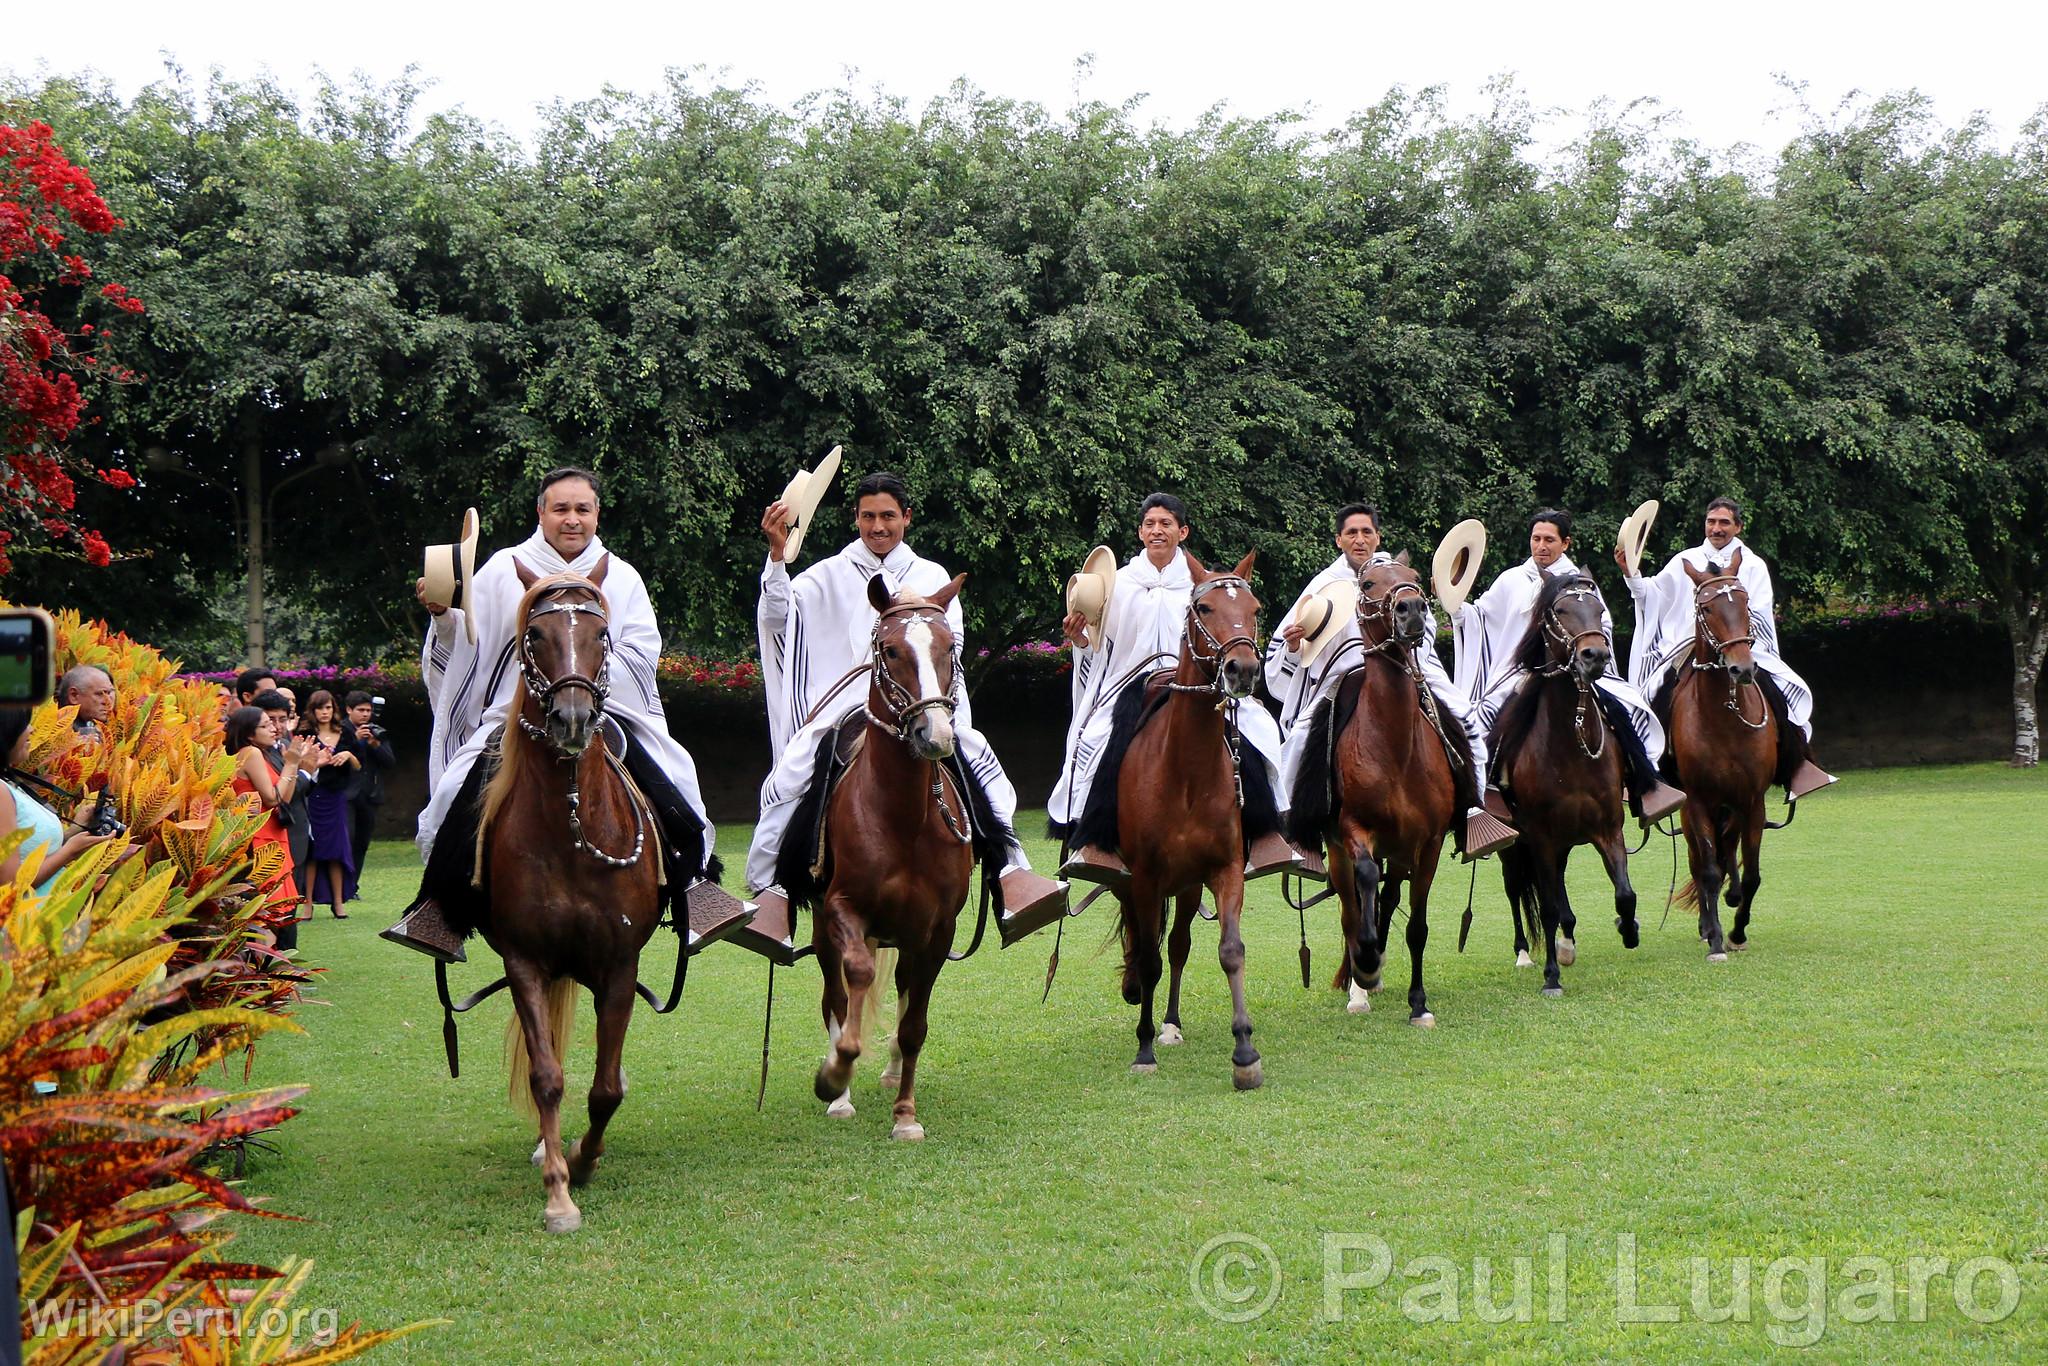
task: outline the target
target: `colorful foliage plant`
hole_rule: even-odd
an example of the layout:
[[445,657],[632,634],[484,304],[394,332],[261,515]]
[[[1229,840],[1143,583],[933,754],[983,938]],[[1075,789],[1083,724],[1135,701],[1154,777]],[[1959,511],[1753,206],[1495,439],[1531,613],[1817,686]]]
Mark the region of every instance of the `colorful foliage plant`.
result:
[[70,709],[44,704],[31,721],[29,768],[90,800],[109,791],[128,832],[73,861],[39,894],[34,887],[39,855],[0,888],[0,1137],[21,1270],[24,1360],[42,1366],[119,1357],[131,1362],[329,1362],[355,1355],[395,1334],[351,1328],[299,1342],[283,1309],[305,1275],[224,1259],[223,1213],[268,1216],[211,1169],[224,1148],[290,1119],[304,1087],[233,1088],[231,1060],[241,1054],[243,1078],[255,1044],[270,1031],[298,1029],[288,1015],[310,977],[276,949],[263,889],[279,870],[267,847],[250,845],[262,818],[254,799],[232,792],[233,759],[224,752],[218,689],[173,678],[174,664],[140,644],[67,614],[58,618],[59,666],[94,662],[113,675],[120,700],[98,743],[77,743]]

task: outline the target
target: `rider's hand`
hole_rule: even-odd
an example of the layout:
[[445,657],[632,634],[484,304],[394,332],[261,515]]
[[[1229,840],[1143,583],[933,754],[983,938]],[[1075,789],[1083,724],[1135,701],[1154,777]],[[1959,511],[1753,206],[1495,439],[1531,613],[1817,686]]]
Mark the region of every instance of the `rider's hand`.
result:
[[1286,648],[1291,652],[1298,653],[1306,632],[1303,626],[1297,622],[1290,621],[1288,625],[1282,630],[1282,635],[1286,643]]
[[415,591],[416,599],[428,610],[430,614],[437,617],[445,613],[449,609],[446,605],[429,601],[426,595],[426,579],[422,577],[416,580]]
[[770,561],[782,562],[788,537],[791,511],[786,503],[778,500],[769,505],[763,514],[761,529],[768,543]]
[[1068,614],[1061,623],[1062,634],[1075,649],[1089,648],[1089,643],[1085,615],[1077,611]]

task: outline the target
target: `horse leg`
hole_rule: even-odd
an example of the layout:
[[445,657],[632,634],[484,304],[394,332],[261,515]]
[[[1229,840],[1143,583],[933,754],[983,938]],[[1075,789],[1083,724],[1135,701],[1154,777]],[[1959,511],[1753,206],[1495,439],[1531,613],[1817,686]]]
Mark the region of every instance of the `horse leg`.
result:
[[1710,803],[1687,797],[1685,821],[1701,937],[1707,943],[1709,963],[1725,962],[1727,957],[1718,910],[1718,903],[1724,872],[1718,856],[1719,822]]
[[899,955],[896,972],[897,1008],[896,1028],[889,1037],[890,1057],[879,1079],[882,1089],[901,1088],[903,1073],[903,1054],[901,1031],[907,1008],[906,985],[909,981],[910,964],[908,958]]
[[1370,851],[1361,849],[1354,856],[1354,895],[1358,906],[1357,937],[1352,946],[1351,957],[1352,968],[1351,999],[1354,1006],[1368,993],[1380,986],[1384,938],[1380,927],[1379,888],[1381,869]]
[[1156,1071],[1154,1011],[1154,998],[1162,972],[1161,931],[1164,912],[1164,892],[1149,884],[1133,881],[1126,922],[1127,966],[1125,977],[1127,986],[1136,985],[1138,992],[1140,1012],[1137,1028],[1138,1049],[1132,1065],[1132,1072],[1145,1073]]
[[[1399,872],[1389,870],[1383,861],[1381,868],[1381,880],[1377,899],[1378,907],[1378,940],[1384,953],[1385,946],[1391,945],[1391,926],[1399,908],[1403,879]],[[1372,989],[1379,990],[1381,986],[1376,984]]]
[[1564,894],[1562,860],[1546,847],[1540,855],[1533,851],[1531,861],[1534,868],[1546,954],[1544,966],[1542,992],[1550,998],[1563,995],[1560,967],[1565,965],[1559,942]]
[[606,979],[597,1000],[597,1047],[592,1086],[588,1098],[589,1125],[584,1135],[570,1146],[567,1157],[571,1185],[583,1185],[595,1174],[604,1150],[603,1139],[607,1126],[624,1099],[625,1085],[622,1063],[623,1045],[634,1007],[633,977],[629,966]]
[[1615,891],[1616,927],[1626,948],[1635,949],[1640,943],[1640,929],[1636,917],[1637,897],[1628,874],[1628,856],[1625,842],[1618,830],[1602,836],[1595,843]]
[[1219,961],[1228,981],[1232,998],[1233,1084],[1237,1090],[1256,1089],[1263,1083],[1262,1059],[1251,1043],[1253,1029],[1246,1003],[1243,983],[1245,951],[1240,925],[1244,896],[1242,867],[1234,862],[1225,867],[1208,885],[1217,905],[1220,928]]
[[1406,939],[1411,959],[1411,983],[1409,993],[1412,1025],[1432,1029],[1436,1022],[1427,1005],[1422,968],[1424,952],[1428,936],[1427,901],[1440,853],[1440,842],[1426,842],[1421,858],[1417,860],[1412,876],[1413,888],[1407,923]]
[[814,1080],[814,1095],[828,1102],[830,1115],[847,1118],[852,1115],[851,1084],[854,1066],[862,1051],[865,1013],[869,1005],[869,992],[876,979],[874,956],[862,929],[848,909],[842,905],[830,921],[830,932],[837,943],[847,1002],[845,1017]]
[[1751,916],[1755,895],[1761,884],[1760,849],[1765,823],[1764,801],[1761,795],[1755,803],[1740,833],[1741,869],[1738,910],[1729,937],[1732,948],[1738,951],[1747,949],[1747,929]]
[[1535,916],[1533,878],[1528,866],[1529,853],[1519,841],[1499,852],[1505,894],[1509,904],[1514,933],[1515,967],[1520,968],[1534,966],[1530,951],[1531,942],[1525,930],[1525,913],[1532,922]]
[[1555,862],[1554,887],[1557,899],[1557,956],[1560,966],[1572,966],[1576,959],[1576,918],[1572,908],[1565,876],[1572,848],[1568,846],[1559,850]]
[[559,1111],[564,1089],[563,1072],[554,1049],[547,988],[538,970],[522,959],[506,961],[506,972],[527,1051],[529,1089],[537,1111],[541,1148],[540,1165],[545,1193],[544,1226],[549,1233],[573,1232],[581,1227],[582,1215],[569,1194],[569,1171],[560,1140]]
[[914,957],[907,952],[902,955],[898,983],[900,1009],[895,1044],[900,1050],[900,1079],[893,1109],[892,1139],[921,1142],[926,1132],[917,1118],[914,1089],[918,1059],[927,1036],[929,1003],[938,973],[946,960],[943,947],[930,949]]
[[[828,911],[823,907],[816,913],[817,923],[814,929],[814,945],[823,980],[821,1011],[827,1039],[825,1063],[830,1063],[846,1025],[849,1004],[843,969],[843,957],[838,940],[832,931]],[[855,1112],[849,1094],[834,1093],[830,1096],[820,1094],[820,1098],[828,1101],[828,1116],[835,1118],[851,1118]]]
[[1191,931],[1200,903],[1199,889],[1182,892],[1175,898],[1173,923],[1168,940],[1168,965],[1169,987],[1167,1007],[1161,1024],[1157,1042],[1161,1046],[1176,1045],[1183,1042],[1180,1011],[1180,995],[1183,973],[1191,951]]
[[1327,858],[1330,886],[1336,893],[1340,909],[1340,959],[1338,972],[1332,983],[1334,989],[1346,990],[1348,995],[1347,1010],[1351,1013],[1367,1013],[1371,1009],[1369,994],[1352,980],[1355,962],[1354,944],[1360,933],[1361,913],[1358,903],[1354,865],[1342,841],[1331,841]]

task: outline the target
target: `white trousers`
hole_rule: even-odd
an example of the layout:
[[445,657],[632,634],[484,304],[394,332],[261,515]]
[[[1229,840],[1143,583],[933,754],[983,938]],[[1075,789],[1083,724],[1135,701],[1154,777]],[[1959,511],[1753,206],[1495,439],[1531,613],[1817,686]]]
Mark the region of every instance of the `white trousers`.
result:
[[[1105,696],[1084,722],[1048,804],[1048,819],[1065,824],[1077,822],[1083,813],[1104,749],[1111,735],[1115,699]],[[1264,763],[1279,813],[1285,816],[1289,795],[1280,783],[1283,742],[1277,721],[1262,703],[1250,698],[1241,701],[1237,709],[1237,725],[1247,747]]]
[[[1626,680],[1605,674],[1594,685],[1600,692],[1620,702],[1626,709],[1633,725],[1653,761],[1663,753],[1666,741],[1664,729],[1640,690]],[[1489,734],[1503,708],[1530,676],[1519,672],[1502,681],[1479,702],[1478,722]]]
[[[1480,722],[1480,708],[1454,689],[1448,672],[1433,648],[1418,650],[1423,677],[1436,695],[1440,708],[1454,717],[1466,733],[1478,775],[1475,790],[1483,787],[1489,760],[1485,731]],[[1282,747],[1281,780],[1290,794],[1303,754],[1309,730],[1308,718],[1323,697],[1333,695],[1349,670],[1333,671],[1323,680],[1317,695],[1303,700],[1299,719]]]

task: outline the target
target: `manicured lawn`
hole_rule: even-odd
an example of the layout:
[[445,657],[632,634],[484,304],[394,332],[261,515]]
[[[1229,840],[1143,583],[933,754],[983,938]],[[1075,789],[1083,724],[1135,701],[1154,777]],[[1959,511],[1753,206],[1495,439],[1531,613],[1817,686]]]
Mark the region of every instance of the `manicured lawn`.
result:
[[[919,1092],[926,1144],[892,1145],[876,1064],[863,1063],[852,1122],[828,1121],[809,1084],[822,1045],[815,966],[776,974],[774,1058],[764,1110],[754,1111],[766,965],[729,946],[700,958],[675,1016],[639,1015],[626,1050],[631,1088],[575,1236],[544,1235],[530,1132],[503,1102],[501,995],[464,1022],[464,1077],[447,1079],[427,963],[374,939],[417,878],[409,845],[379,845],[352,919],[306,926],[306,956],[327,970],[304,1036],[265,1045],[257,1079],[315,1087],[247,1186],[309,1222],[247,1221],[231,1256],[317,1260],[302,1302],[376,1325],[449,1318],[377,1355],[387,1361],[642,1361],[735,1357],[875,1360],[1074,1356],[1127,1359],[1753,1359],[1777,1342],[1811,1339],[1826,1360],[2044,1360],[2048,1339],[2048,773],[1973,767],[1855,773],[1767,843],[1752,951],[1710,968],[1684,911],[1658,929],[1671,855],[1661,840],[1635,859],[1645,943],[1622,950],[1597,860],[1582,852],[1572,876],[1582,952],[1561,1001],[1541,998],[1537,972],[1514,970],[1495,863],[1483,864],[1471,946],[1454,952],[1467,874],[1447,871],[1434,899],[1428,974],[1436,1031],[1406,1024],[1404,950],[1372,1015],[1353,1018],[1325,985],[1336,964],[1334,902],[1310,913],[1317,990],[1299,987],[1295,920],[1273,879],[1256,885],[1246,922],[1249,1000],[1268,1083],[1252,1094],[1231,1090],[1228,999],[1210,925],[1198,925],[1182,1047],[1163,1050],[1157,1075],[1131,1076],[1135,1013],[1118,999],[1104,902],[1071,925],[1050,1002],[1039,1004],[1051,933],[950,966],[939,981]],[[1223,1309],[1258,1309],[1267,1248],[1281,1279],[1270,1309],[1237,1323],[1206,1314],[1190,1278],[1197,1252],[1221,1234],[1257,1240],[1245,1263],[1216,1248],[1201,1280]],[[1992,1324],[1965,1315],[1949,1275],[1920,1268],[1924,1305],[1908,1297],[1914,1258],[1994,1258],[1963,1302],[1986,1318],[2013,1283],[2018,1307]],[[1692,1306],[1695,1257],[1709,1274],[1710,1314],[1749,1258],[1751,1304],[1731,1322],[1705,1322]],[[1674,1308],[1678,1322],[1628,1322],[1616,1272],[1633,1239],[1637,1306]],[[570,1080],[577,1133],[590,1055],[588,1010]],[[642,975],[665,990],[674,941],[662,935]],[[479,944],[459,989],[495,976],[495,958]],[[1514,1312],[1514,1258],[1530,1258],[1525,1314]],[[726,827],[720,843],[736,867],[748,832]],[[1872,1282],[1897,1285],[1888,1313]]]

